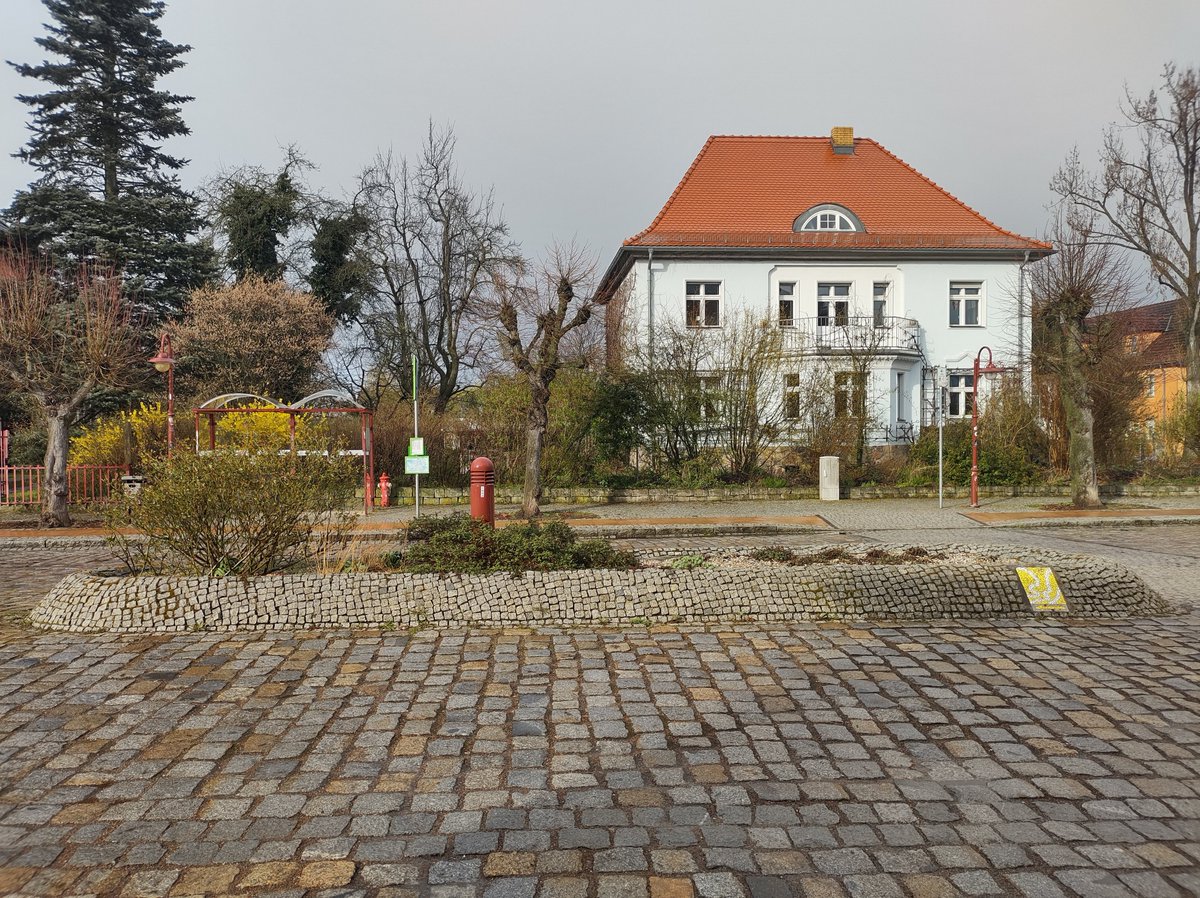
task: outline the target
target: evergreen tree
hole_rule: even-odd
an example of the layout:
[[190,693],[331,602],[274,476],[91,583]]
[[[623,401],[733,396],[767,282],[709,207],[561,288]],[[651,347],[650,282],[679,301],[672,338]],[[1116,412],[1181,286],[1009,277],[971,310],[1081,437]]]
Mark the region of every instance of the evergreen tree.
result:
[[252,275],[268,280],[282,280],[288,269],[292,249],[286,239],[300,222],[309,200],[293,176],[293,169],[311,166],[293,150],[289,150],[289,159],[278,173],[270,173],[253,166],[240,167],[218,177],[208,189],[210,196],[210,215],[223,238],[225,263],[238,281]]
[[367,263],[357,251],[369,226],[367,219],[357,210],[352,208],[344,211],[336,210],[318,220],[311,244],[312,265],[307,277],[309,288],[323,303],[328,314],[337,321],[347,323],[357,315],[371,287],[371,274]]
[[46,25],[48,35],[36,41],[51,59],[35,65],[13,64],[18,73],[49,85],[47,92],[17,97],[31,109],[30,140],[17,155],[41,173],[29,189],[18,193],[6,215],[11,234],[66,264],[102,260],[120,268],[138,301],[157,316],[180,312],[190,292],[214,275],[212,248],[193,239],[202,224],[196,199],[181,187],[177,173],[187,161],[162,151],[163,141],[190,133],[181,116],[181,105],[192,99],[155,88],[157,80],[184,65],[180,57],[191,48],[165,41],[157,24],[165,9],[162,0],[44,0],[53,22]]

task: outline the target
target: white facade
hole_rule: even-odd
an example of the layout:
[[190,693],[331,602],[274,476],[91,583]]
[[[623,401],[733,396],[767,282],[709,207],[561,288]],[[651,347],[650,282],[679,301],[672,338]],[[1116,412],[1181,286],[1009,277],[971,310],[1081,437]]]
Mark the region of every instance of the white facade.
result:
[[[786,249],[775,260],[761,252],[749,259],[710,250],[701,254],[667,248],[640,253],[624,275],[623,332],[646,354],[653,356],[653,342],[672,327],[692,326],[716,333],[745,316],[781,329],[789,366],[819,362],[836,373],[855,349],[870,345],[870,375],[866,390],[874,444],[913,440],[923,424],[931,423],[938,400],[937,381],[951,376],[957,392],[969,391],[970,383],[960,378],[970,374],[976,354],[987,345],[998,364],[1027,368],[1030,330],[1020,256],[998,260],[967,251],[946,251],[941,258],[908,258],[884,263],[878,256],[857,260],[788,258]],[[717,294],[698,293],[703,305],[688,318],[688,284],[719,285]],[[950,416],[969,417],[970,401],[960,396],[951,398],[945,411]],[[718,300],[719,314],[713,317],[712,299]],[[784,318],[790,300],[792,319]],[[952,312],[952,292],[958,308]]]

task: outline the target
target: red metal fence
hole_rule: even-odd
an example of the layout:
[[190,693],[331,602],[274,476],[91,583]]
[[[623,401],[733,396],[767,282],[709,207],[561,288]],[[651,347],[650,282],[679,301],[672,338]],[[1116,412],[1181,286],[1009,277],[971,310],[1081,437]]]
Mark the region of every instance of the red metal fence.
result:
[[[121,487],[120,477],[128,473],[128,467],[117,465],[74,465],[67,468],[69,503],[82,504],[105,501]],[[44,473],[44,466],[0,466],[0,506],[39,505],[41,501]]]

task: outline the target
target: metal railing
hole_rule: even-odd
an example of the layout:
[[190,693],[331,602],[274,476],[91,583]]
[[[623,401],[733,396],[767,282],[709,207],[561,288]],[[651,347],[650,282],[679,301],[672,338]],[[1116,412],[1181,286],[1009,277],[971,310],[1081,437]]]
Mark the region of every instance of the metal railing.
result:
[[893,352],[920,353],[920,327],[917,320],[895,316],[849,316],[832,314],[828,316],[798,318],[780,322],[780,329],[784,336],[784,348],[789,351],[843,353],[859,352],[886,353]]
[[[106,501],[115,492],[121,488],[121,476],[129,473],[129,469],[122,465],[73,465],[67,467],[68,501],[73,504],[82,504]],[[41,505],[45,468],[41,466],[0,466],[0,506]]]

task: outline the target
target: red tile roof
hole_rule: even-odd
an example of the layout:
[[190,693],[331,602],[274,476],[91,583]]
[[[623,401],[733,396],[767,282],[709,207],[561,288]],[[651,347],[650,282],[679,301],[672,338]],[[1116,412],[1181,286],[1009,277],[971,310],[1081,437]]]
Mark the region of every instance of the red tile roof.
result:
[[1095,327],[1102,322],[1106,323],[1119,334],[1125,336],[1139,336],[1137,348],[1132,349],[1132,363],[1139,367],[1183,367],[1186,363],[1186,351],[1185,328],[1187,319],[1179,300],[1169,300],[1096,315],[1088,319],[1089,326]]
[[[855,138],[853,154],[834,153],[829,137],[711,136],[651,225],[625,242],[625,246],[773,246],[939,248],[985,248],[1048,251],[1049,245],[1000,228],[871,139]],[[810,208],[827,202],[844,206],[859,217],[865,232],[794,232],[795,219]]]

